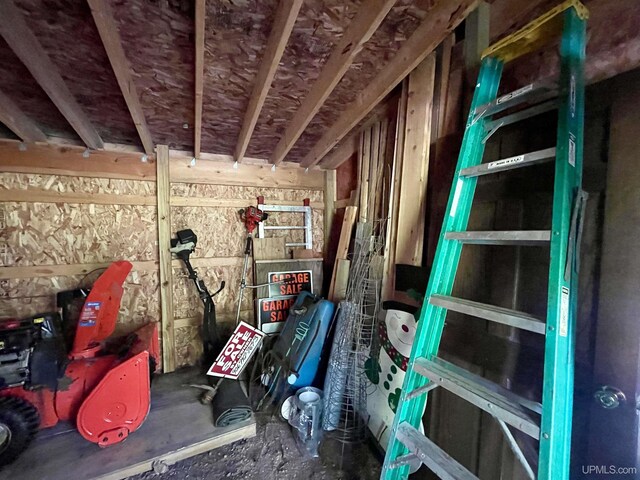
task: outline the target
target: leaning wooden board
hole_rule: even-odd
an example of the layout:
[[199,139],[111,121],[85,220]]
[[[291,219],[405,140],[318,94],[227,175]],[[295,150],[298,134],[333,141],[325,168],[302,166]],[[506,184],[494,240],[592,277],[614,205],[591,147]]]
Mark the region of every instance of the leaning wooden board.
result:
[[67,424],[41,431],[30,447],[16,462],[0,470],[0,479],[43,480],[69,480],[71,468],[74,478],[109,480],[118,480],[153,469],[153,463],[170,465],[179,461],[239,440],[256,436],[255,420],[251,419],[236,426],[221,428],[214,428],[211,407],[201,405],[198,400],[199,391],[182,385],[192,383],[202,383],[203,377],[190,371],[156,376],[152,386],[152,403],[150,412],[144,424],[123,443],[104,449],[86,441]]

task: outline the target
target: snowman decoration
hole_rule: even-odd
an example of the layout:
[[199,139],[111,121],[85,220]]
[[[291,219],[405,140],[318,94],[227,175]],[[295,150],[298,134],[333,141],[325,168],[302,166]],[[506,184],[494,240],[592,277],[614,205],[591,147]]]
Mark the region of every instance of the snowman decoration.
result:
[[[369,415],[368,426],[381,446],[386,449],[390,435],[394,417],[399,401],[417,326],[417,322],[414,314],[395,309],[391,309],[380,312],[381,318],[378,323],[377,344],[371,349],[369,358],[365,361],[365,372],[370,383],[367,390],[367,411]],[[420,431],[424,433],[424,428],[421,422]]]

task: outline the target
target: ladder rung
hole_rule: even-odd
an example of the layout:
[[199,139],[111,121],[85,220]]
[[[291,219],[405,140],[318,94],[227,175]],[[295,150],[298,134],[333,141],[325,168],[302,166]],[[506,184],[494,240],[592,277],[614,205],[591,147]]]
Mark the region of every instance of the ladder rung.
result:
[[500,419],[534,438],[539,439],[540,429],[538,424],[525,409],[522,405],[530,405],[535,403],[522,398],[498,385],[441,359],[437,358],[432,361],[422,357],[416,359],[413,367],[415,371],[461,398],[466,400],[481,409]]
[[440,295],[432,295],[429,300],[432,305],[445,308],[449,310],[488,320],[544,335],[546,330],[546,325],[541,319],[532,315],[522,312],[505,308],[453,297]]
[[391,469],[402,467],[402,466],[411,464],[415,461],[420,461],[419,457],[415,454],[413,453],[409,453],[409,454],[399,457],[394,461],[390,464],[390,468],[393,468]]
[[519,121],[527,119],[557,108],[557,100],[553,99],[529,108],[523,109],[517,112],[494,119],[485,123],[485,131],[494,131],[498,128],[515,123]]
[[473,177],[501,172],[545,162],[554,159],[556,154],[556,148],[552,147],[547,149],[536,151],[487,163],[472,167],[465,168],[460,171],[459,175],[466,177]]
[[431,470],[441,479],[446,480],[479,480],[475,476],[429,439],[423,435],[416,429],[407,422],[403,422],[398,427],[396,438],[409,449],[414,454]]
[[450,240],[456,240],[468,244],[503,245],[526,245],[530,246],[545,245],[550,242],[550,231],[546,230],[526,230],[522,231],[475,231],[445,232],[445,239]]
[[282,226],[263,226],[264,230],[300,230],[308,228],[305,226],[291,226],[286,225]]
[[406,397],[406,400],[411,400],[409,399],[415,398],[421,395],[426,394],[432,390],[438,387],[438,383],[430,382],[425,385],[414,390],[408,393]]
[[540,101],[549,97],[557,95],[555,82],[547,80],[529,84],[511,92],[501,96],[490,102],[480,106],[473,112],[477,119],[490,116],[522,103],[534,101]]

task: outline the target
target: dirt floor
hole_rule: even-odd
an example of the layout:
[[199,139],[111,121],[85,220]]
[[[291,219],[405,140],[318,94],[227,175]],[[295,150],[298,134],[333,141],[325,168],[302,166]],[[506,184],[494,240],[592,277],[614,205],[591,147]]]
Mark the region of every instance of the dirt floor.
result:
[[174,464],[164,473],[149,472],[130,478],[135,480],[194,479],[216,480],[220,479],[301,480],[339,479],[352,480],[378,479],[380,475],[381,463],[368,445],[348,446],[343,453],[343,445],[333,441],[324,442],[320,451],[320,458],[308,458],[299,450],[289,425],[273,417],[264,415],[257,418],[257,435],[253,438],[237,442]]

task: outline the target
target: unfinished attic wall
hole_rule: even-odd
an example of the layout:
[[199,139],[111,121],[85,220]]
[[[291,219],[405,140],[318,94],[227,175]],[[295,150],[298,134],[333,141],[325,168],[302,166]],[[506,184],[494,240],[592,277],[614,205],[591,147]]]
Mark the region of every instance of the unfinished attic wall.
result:
[[[127,279],[116,330],[120,335],[148,322],[161,322],[157,203],[155,163],[141,164],[138,156],[94,152],[88,160],[81,157],[82,150],[29,146],[26,152],[20,152],[16,145],[3,142],[0,146],[0,317],[23,317],[40,312],[55,310],[55,296],[58,291],[91,284],[102,268],[114,261],[123,259],[133,262],[133,270]],[[236,172],[229,163],[201,161],[195,169],[181,170],[180,165],[184,158],[177,154],[171,158],[171,188],[170,195],[171,233],[183,228],[192,228],[199,236],[193,263],[211,291],[215,291],[223,279],[227,286],[216,299],[218,318],[223,328],[230,329],[235,318],[236,300],[241,276],[245,231],[237,213],[240,208],[256,204],[257,195],[264,195],[266,203],[299,204],[308,197],[313,208],[313,247],[316,252],[323,252],[324,172],[313,171],[301,176],[298,167],[283,167],[274,172],[265,166],[266,174],[256,175],[257,166],[242,165]],[[199,329],[202,319],[202,305],[180,262],[172,261],[173,309],[169,317],[174,330],[175,367],[196,364],[200,351]],[[301,224],[302,219],[285,213],[269,217],[271,225]],[[242,305],[242,320],[254,322],[250,294]]]

